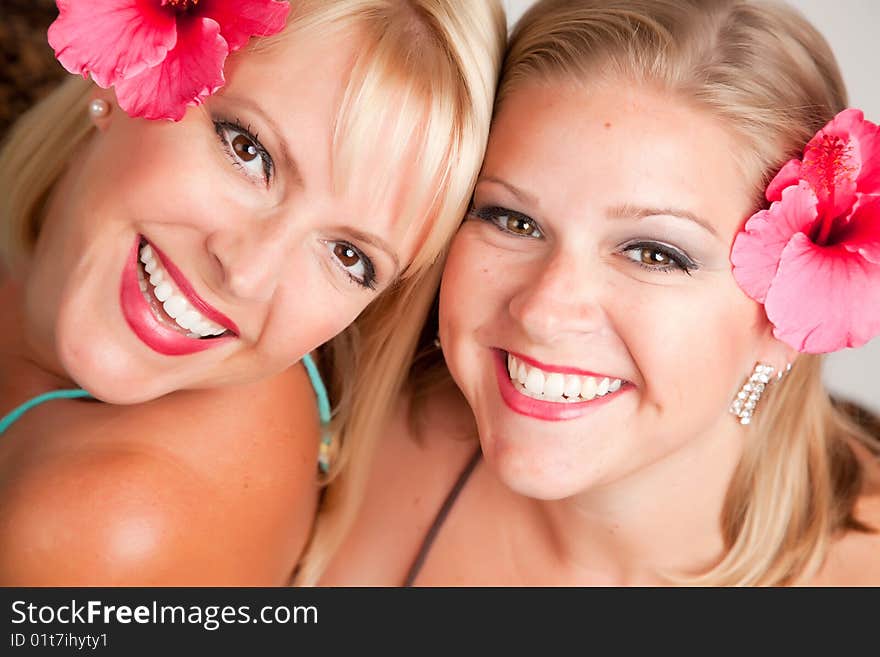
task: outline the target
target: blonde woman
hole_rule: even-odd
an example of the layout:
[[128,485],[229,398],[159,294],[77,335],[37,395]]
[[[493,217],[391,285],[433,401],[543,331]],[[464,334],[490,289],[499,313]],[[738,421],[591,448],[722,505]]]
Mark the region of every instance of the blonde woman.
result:
[[[328,420],[326,392],[309,353],[341,332],[377,298],[393,309],[429,271],[467,206],[484,148],[505,34],[503,12],[494,0],[390,0],[205,3],[70,0],[48,36],[65,67],[95,80],[72,79],[22,119],[12,132],[0,157],[3,327],[0,338],[0,583],[7,585],[103,585],[286,584],[307,541],[318,498],[320,424]],[[382,360],[383,344],[364,343],[362,358]],[[353,373],[357,363],[338,349],[335,363]],[[377,410],[391,401],[376,396]],[[330,449],[320,453],[326,471]]]
[[878,439],[837,411],[820,383],[820,353],[861,344],[879,333],[880,291],[880,141],[877,127],[849,109],[836,61],[820,34],[790,7],[760,0],[544,0],[529,11],[515,28],[502,74],[490,142],[470,211],[453,242],[443,275],[437,314],[425,326],[418,359],[377,450],[361,516],[320,581],[325,584],[440,585],[699,585],[880,584],[880,473]]

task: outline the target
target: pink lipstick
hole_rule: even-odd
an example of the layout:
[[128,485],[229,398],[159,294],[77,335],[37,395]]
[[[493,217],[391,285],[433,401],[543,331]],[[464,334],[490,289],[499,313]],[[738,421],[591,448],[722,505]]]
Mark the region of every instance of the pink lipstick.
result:
[[[226,336],[204,339],[190,337],[166,325],[157,317],[141,290],[138,272],[138,253],[141,239],[139,235],[133,245],[122,273],[120,288],[120,305],[125,320],[136,336],[147,346],[160,354],[172,356],[191,354],[226,344],[236,337]],[[174,266],[166,258],[162,258],[162,263],[180,290],[198,311],[237,335],[238,331],[233,322],[211,307],[195,294],[192,287]]]

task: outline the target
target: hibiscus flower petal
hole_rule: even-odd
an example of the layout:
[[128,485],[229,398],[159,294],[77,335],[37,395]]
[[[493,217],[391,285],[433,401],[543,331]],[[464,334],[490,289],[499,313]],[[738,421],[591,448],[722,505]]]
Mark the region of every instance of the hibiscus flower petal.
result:
[[732,248],[730,259],[734,267],[733,274],[738,284],[748,296],[763,304],[777,271],[782,253],[793,235],[807,230],[817,217],[817,199],[808,184],[803,181],[796,186],[782,190],[782,200],[773,203],[769,209],[760,211],[751,217],[737,237]]
[[850,252],[857,253],[875,264],[880,265],[880,196],[861,196],[858,201],[849,220],[846,231],[840,243]]
[[786,163],[769,184],[765,192],[765,195],[768,201],[773,202],[781,200],[783,190],[791,186],[798,184],[801,174],[802,162],[798,159],[793,159]]
[[859,150],[859,154],[862,164],[857,183],[858,191],[866,193],[880,193],[880,126],[868,121],[863,121],[854,134]]
[[222,35],[229,45],[229,52],[234,52],[243,46],[251,36],[268,36],[281,31],[285,26],[290,7],[290,2],[278,0],[240,0],[234,3],[223,0],[202,0],[199,6],[200,14],[210,18],[219,23]]
[[777,274],[768,292],[765,307],[769,320],[774,324],[774,336],[797,350],[808,353],[826,353],[849,347],[861,346],[880,333],[880,266],[839,247],[825,248],[812,243],[805,234],[795,234],[782,253]]
[[119,104],[128,114],[149,119],[167,118],[177,121],[183,117],[188,105],[200,104],[204,99],[224,84],[223,67],[228,51],[227,44],[220,34],[220,27],[215,21],[205,18],[194,18],[178,23],[178,44],[160,64],[116,85],[116,93]]
[[855,200],[859,176],[862,169],[864,154],[860,145],[860,138],[866,129],[862,111],[854,109],[848,109],[839,113],[821,130],[812,138],[805,148],[801,176],[810,183],[817,195],[823,216],[835,217],[847,214]]
[[100,87],[106,88],[121,80],[134,76],[161,62],[176,43],[177,33],[174,14],[161,9],[158,3],[139,0],[90,0],[86,2],[74,0],[58,0],[59,16],[48,29],[48,40],[60,62],[69,72],[91,77]]

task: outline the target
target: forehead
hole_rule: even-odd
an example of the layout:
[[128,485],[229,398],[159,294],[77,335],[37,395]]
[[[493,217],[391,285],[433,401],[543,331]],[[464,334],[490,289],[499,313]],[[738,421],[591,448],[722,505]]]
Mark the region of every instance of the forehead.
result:
[[521,87],[505,98],[494,121],[482,176],[498,177],[530,190],[550,212],[562,207],[596,208],[630,204],[646,207],[683,207],[712,221],[719,233],[733,235],[751,204],[750,188],[737,165],[735,140],[715,117],[700,109],[693,108],[663,92],[625,83],[611,83],[589,88],[562,82]]

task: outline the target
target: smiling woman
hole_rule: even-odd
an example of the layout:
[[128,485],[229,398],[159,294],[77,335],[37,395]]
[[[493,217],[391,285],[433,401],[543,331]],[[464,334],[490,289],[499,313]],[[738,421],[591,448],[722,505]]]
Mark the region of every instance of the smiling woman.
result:
[[469,211],[449,250],[436,307],[421,331],[421,346],[368,479],[363,513],[327,570],[322,582],[391,585],[875,585],[880,583],[880,440],[834,408],[820,380],[820,353],[861,344],[880,333],[880,128],[846,105],[845,90],[831,50],[815,29],[785,4],[758,0],[539,0],[516,25],[505,61],[487,152]]
[[[356,366],[347,327],[377,298],[394,308],[439,256],[468,201],[485,144],[504,32],[503,16],[498,3],[454,0],[394,0],[210,3],[76,0],[64,3],[49,38],[64,66],[93,80],[71,79],[18,123],[0,155],[0,249],[4,268],[0,298],[7,312],[0,336],[0,415],[14,411],[4,422],[0,454],[0,581],[21,584],[285,583],[308,538],[318,496],[319,412],[324,387],[308,355],[335,337],[339,348],[316,353],[325,369],[350,373]],[[344,464],[324,440],[320,461],[334,475]],[[381,341],[360,348],[360,358],[387,360]],[[33,408],[31,398],[89,397],[104,403],[66,398]],[[344,401],[344,380],[330,377],[335,401]],[[389,401],[379,396],[372,401],[379,413]],[[119,33],[133,40],[120,49]]]

